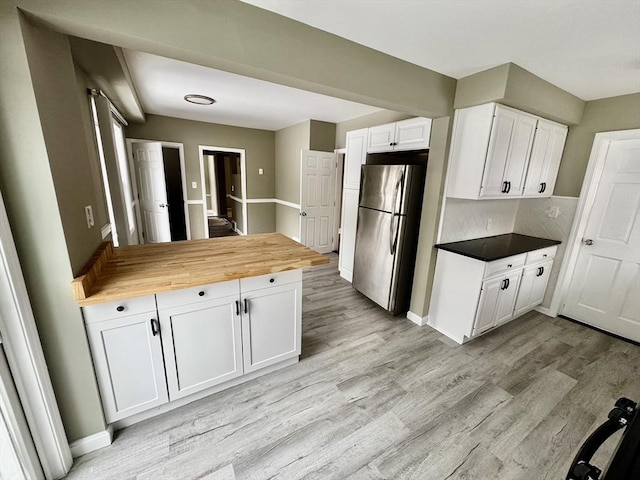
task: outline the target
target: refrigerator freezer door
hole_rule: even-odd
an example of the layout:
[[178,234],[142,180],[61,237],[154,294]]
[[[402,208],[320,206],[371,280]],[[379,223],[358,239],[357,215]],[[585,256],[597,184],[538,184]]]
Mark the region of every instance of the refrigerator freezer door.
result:
[[396,246],[399,217],[395,217],[388,213],[360,207],[358,214],[358,229],[356,241],[353,280],[354,288],[386,309],[390,310],[391,291],[393,282],[395,258],[395,251]]
[[397,212],[400,208],[400,203],[402,198],[405,176],[405,165],[363,165],[361,173],[361,186],[359,206],[389,212]]

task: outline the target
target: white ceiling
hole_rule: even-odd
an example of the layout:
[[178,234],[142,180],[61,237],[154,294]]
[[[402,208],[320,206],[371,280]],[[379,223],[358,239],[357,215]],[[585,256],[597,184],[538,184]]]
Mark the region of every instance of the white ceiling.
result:
[[512,62],[586,101],[640,91],[640,0],[326,0],[242,0],[244,1],[407,61],[458,79],[494,66]]
[[[311,119],[337,123],[381,110],[373,107],[250,78],[205,67],[137,51],[124,50],[125,58],[143,108],[146,113],[235,126],[275,131]],[[206,106],[187,103],[182,97],[190,93],[209,96],[217,100],[214,105]]]

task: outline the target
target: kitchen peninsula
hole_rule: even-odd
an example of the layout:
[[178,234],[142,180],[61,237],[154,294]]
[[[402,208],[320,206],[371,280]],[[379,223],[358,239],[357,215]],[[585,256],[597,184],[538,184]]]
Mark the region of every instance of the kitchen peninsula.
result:
[[301,316],[302,268],[329,263],[328,258],[280,234],[275,233],[112,248],[110,243],[102,244],[80,276],[72,282],[74,295],[82,310],[107,422],[121,427],[298,361],[301,350]]

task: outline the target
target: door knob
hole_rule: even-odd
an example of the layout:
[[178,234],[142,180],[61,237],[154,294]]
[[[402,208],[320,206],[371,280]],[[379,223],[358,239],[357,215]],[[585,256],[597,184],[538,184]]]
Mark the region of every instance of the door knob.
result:
[[590,246],[594,244],[594,241],[591,239],[583,239],[583,243],[588,246]]
[[300,215],[303,216],[307,216],[307,213],[305,212],[301,212]]
[[168,206],[165,204],[160,204],[159,207],[161,208],[165,208]]

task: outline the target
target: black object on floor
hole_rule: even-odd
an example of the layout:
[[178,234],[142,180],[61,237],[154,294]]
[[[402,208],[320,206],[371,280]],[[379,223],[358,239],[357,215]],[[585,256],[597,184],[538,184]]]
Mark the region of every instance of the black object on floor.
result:
[[596,452],[605,442],[609,438],[620,429],[626,429],[601,480],[611,480],[636,479],[640,478],[640,412],[636,403],[623,397],[618,400],[608,416],[608,420],[598,427],[583,444],[573,462],[566,478],[568,480],[600,480],[601,469],[589,463]]

